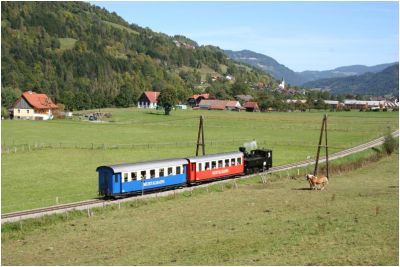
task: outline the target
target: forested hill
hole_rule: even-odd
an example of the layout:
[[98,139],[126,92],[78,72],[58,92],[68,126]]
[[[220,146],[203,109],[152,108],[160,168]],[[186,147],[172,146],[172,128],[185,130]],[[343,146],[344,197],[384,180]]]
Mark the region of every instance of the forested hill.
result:
[[[223,51],[214,46],[200,46],[183,36],[168,36],[133,24],[129,24],[116,14],[84,2],[2,2],[1,20],[2,34],[2,65],[2,106],[9,107],[21,91],[31,90],[48,94],[58,102],[64,103],[68,109],[82,109],[112,106],[133,106],[141,92],[148,90],[160,91],[168,87],[176,89],[179,100],[185,100],[193,93],[198,93],[206,90],[217,96],[231,97],[235,94],[249,93],[252,84],[260,83],[273,88],[278,83],[270,76],[257,69],[241,65],[227,58]],[[212,76],[223,79],[227,75],[233,76],[235,82],[227,82],[217,88],[213,83],[208,84]]]
[[303,77],[289,68],[281,64],[271,57],[263,54],[258,53],[248,50],[235,51],[229,50],[224,51],[228,57],[233,59],[259,68],[270,74],[275,78],[279,80],[284,79],[288,83],[294,85],[300,85],[307,81]]
[[362,75],[358,75],[340,78],[321,79],[304,84],[305,87],[314,88],[316,87],[329,90],[331,94],[337,95],[340,94],[368,95],[375,96],[390,95],[399,97],[399,64],[397,63],[377,73],[366,73]]

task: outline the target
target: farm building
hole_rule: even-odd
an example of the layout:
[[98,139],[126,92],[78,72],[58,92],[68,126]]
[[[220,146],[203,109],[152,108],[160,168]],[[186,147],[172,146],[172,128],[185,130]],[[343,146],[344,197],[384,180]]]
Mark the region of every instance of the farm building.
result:
[[258,105],[257,102],[246,102],[243,107],[245,108],[247,112],[259,112],[260,110]]
[[139,97],[138,101],[137,106],[138,104],[138,108],[150,108],[154,109],[157,108],[157,100],[159,96],[160,92],[146,91]]
[[286,103],[291,104],[304,104],[308,101],[305,99],[299,100],[295,99],[288,99],[287,98]]
[[242,101],[247,102],[252,100],[254,98],[250,95],[236,95],[235,98],[236,99],[240,101]]
[[384,107],[385,105],[385,101],[369,101],[353,100],[346,99],[344,102],[345,107],[349,109],[361,109],[359,110],[366,109],[379,109]]
[[342,108],[343,107],[343,103],[338,102],[340,101],[332,100],[324,100],[324,102],[330,109],[337,110]]
[[207,93],[203,94],[196,94],[189,98],[188,100],[188,104],[192,107],[198,106],[201,100],[206,99],[206,100],[209,99],[209,94],[205,94]]
[[201,109],[210,110],[235,110],[240,111],[241,107],[240,103],[238,101],[224,100],[201,100],[199,104],[199,108]]
[[59,107],[53,103],[51,99],[45,94],[39,94],[31,91],[27,91],[22,94],[20,98],[16,101],[13,107],[13,119],[17,119],[40,120],[48,120],[53,118],[53,111]]

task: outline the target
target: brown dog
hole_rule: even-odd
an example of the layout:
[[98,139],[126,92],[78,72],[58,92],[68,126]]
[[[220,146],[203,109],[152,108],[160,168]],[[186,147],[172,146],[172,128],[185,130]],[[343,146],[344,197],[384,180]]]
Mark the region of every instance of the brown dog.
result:
[[311,174],[307,174],[306,177],[306,178],[309,182],[310,186],[310,189],[314,190],[319,189],[319,190],[323,190],[328,183],[328,179],[326,176],[322,176],[318,177]]

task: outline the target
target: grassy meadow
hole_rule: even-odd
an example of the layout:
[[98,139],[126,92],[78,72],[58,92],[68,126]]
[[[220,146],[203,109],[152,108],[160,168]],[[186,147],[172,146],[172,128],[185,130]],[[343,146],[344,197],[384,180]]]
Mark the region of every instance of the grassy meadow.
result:
[[[216,111],[174,111],[171,116],[164,116],[162,111],[139,110],[135,108],[127,109],[105,109],[101,112],[111,112],[113,116],[104,123],[75,120],[31,121],[2,121],[2,213],[56,204],[56,197],[62,203],[87,199],[97,196],[97,178],[96,167],[103,165],[175,157],[194,156],[198,128],[199,116],[204,114],[205,124],[206,153],[213,153],[236,150],[246,141],[256,139],[260,147],[273,148],[273,164],[278,165],[305,159],[309,156],[315,157],[323,113],[317,112],[295,113],[256,113]],[[329,146],[332,153],[370,140],[384,134],[387,128],[398,129],[398,113],[392,112],[367,113],[363,112],[328,113]]]
[[267,184],[262,184],[259,177],[239,181],[237,188],[231,183],[213,186],[208,189],[197,189],[191,194],[187,193],[163,198],[128,202],[122,205],[95,210],[91,217],[80,215],[58,215],[56,220],[31,228],[23,222],[14,224],[14,231],[3,225],[2,242],[2,265],[9,265],[289,265],[399,265],[399,208],[398,153],[354,171],[333,174],[325,191],[310,191],[304,178],[282,178],[272,175]]

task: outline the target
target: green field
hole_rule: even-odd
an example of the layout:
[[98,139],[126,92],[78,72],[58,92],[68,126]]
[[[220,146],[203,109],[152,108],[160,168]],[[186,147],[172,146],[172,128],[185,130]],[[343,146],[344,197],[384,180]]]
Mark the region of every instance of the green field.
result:
[[65,50],[74,48],[75,44],[77,40],[73,38],[58,38],[60,42],[60,50]]
[[118,206],[95,210],[91,217],[58,215],[59,220],[30,229],[27,224],[15,224],[16,230],[2,230],[2,265],[9,265],[288,265],[399,265],[399,210],[398,153],[355,171],[332,175],[326,191],[310,191],[306,179],[271,178],[267,184],[262,184],[258,177],[238,182],[237,188],[230,182],[223,186],[211,186],[208,192],[204,189],[169,197],[136,202],[134,201]]
[[113,27],[117,28],[121,30],[125,30],[130,33],[137,35],[139,35],[139,32],[136,31],[128,27],[126,27],[122,25],[107,21],[103,20],[103,22]]
[[[323,113],[314,112],[298,113],[257,113],[214,111],[174,111],[171,116],[164,116],[161,111],[130,109],[106,109],[101,111],[111,112],[114,116],[105,123],[95,123],[77,120],[27,121],[2,121],[2,213],[56,204],[56,197],[60,203],[82,200],[95,197],[97,193],[97,176],[95,170],[100,165],[139,161],[172,157],[194,156],[199,117],[205,115],[206,153],[213,153],[236,150],[246,141],[256,139],[260,147],[273,148],[273,164],[278,165],[305,159],[309,156],[315,156]],[[328,114],[329,146],[332,153],[370,140],[384,134],[389,125],[393,130],[398,128],[398,113],[390,112],[384,113],[342,112]]]

